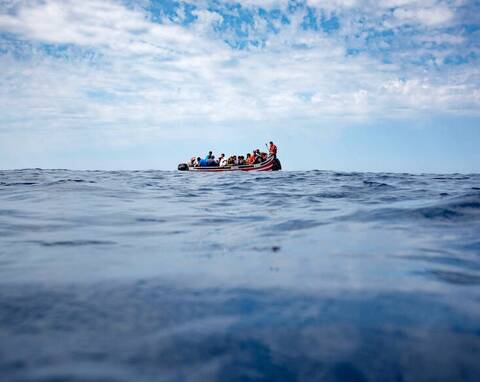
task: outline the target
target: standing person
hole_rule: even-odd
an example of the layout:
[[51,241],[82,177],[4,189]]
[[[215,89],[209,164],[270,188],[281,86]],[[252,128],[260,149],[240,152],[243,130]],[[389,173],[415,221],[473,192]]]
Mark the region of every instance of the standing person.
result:
[[277,147],[272,141],[268,142],[270,143],[269,150],[269,155],[272,156],[276,157],[277,151]]

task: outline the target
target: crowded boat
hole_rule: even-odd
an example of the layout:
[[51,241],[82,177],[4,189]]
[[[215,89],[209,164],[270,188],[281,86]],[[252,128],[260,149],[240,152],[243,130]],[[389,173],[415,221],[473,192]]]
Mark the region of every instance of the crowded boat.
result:
[[189,164],[180,164],[177,169],[184,171],[191,170],[204,171],[231,171],[235,170],[246,171],[254,170],[259,171],[271,171],[280,170],[281,166],[279,161],[277,158],[277,146],[271,141],[267,146],[268,152],[262,152],[258,148],[244,155],[235,155],[227,156],[223,153],[216,157],[212,151],[209,151],[205,157],[192,157],[188,163]]

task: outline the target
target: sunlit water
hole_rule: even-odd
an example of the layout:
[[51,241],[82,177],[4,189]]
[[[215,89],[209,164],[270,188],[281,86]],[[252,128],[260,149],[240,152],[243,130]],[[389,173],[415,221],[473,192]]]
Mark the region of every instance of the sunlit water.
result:
[[430,175],[312,172],[205,174],[153,171],[131,172],[85,172],[61,170],[0,171],[0,380],[6,381],[388,381],[480,381],[480,175]]

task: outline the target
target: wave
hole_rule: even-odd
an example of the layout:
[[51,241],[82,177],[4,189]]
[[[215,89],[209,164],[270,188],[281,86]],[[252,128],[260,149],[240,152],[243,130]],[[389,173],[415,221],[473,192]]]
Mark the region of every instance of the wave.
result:
[[372,222],[375,221],[390,222],[394,223],[400,220],[424,220],[440,222],[466,222],[480,219],[480,193],[468,193],[461,196],[435,202],[425,206],[405,208],[399,208],[383,207],[370,210],[359,210],[349,215],[339,217],[338,219],[344,221],[348,220]]

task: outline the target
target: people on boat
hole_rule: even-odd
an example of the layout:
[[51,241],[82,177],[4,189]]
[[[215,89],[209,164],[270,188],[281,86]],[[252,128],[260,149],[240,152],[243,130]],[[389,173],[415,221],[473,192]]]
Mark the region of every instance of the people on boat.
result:
[[254,164],[258,164],[262,162],[262,155],[259,149],[256,149],[255,152],[255,159]]
[[208,158],[206,161],[207,165],[207,167],[217,167],[219,165],[218,161],[215,160],[215,156],[213,155],[212,155],[209,160]]
[[268,154],[265,152],[261,152],[258,148],[253,150],[252,153],[247,153],[246,156],[240,155],[242,156],[233,155],[227,158],[223,152],[217,160],[210,150],[204,159],[192,157],[189,162],[189,167],[219,167],[232,166],[241,165],[239,166],[259,164],[268,160],[268,156],[276,156],[277,152],[277,146],[270,140],[270,145],[268,149]]
[[274,141],[270,141],[269,144],[270,144],[269,148],[269,152],[270,156],[272,156],[276,157],[277,151],[277,146],[272,142]]
[[197,158],[201,160],[198,161],[198,166],[201,167],[207,167],[207,161],[209,160],[204,158],[204,159]]
[[225,154],[222,153],[219,158],[219,166],[222,167],[226,166],[227,164],[227,157],[226,159]]
[[228,159],[227,164],[230,165],[236,165],[237,159],[235,155],[231,156]]

